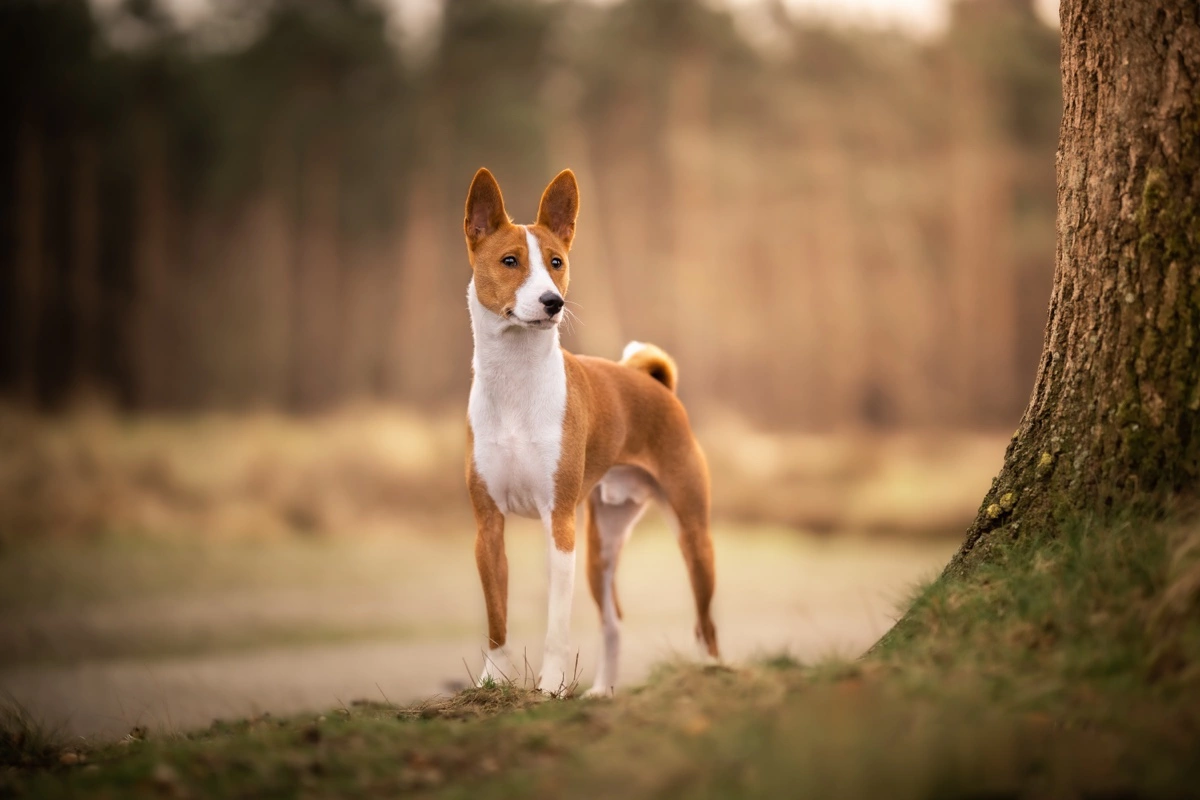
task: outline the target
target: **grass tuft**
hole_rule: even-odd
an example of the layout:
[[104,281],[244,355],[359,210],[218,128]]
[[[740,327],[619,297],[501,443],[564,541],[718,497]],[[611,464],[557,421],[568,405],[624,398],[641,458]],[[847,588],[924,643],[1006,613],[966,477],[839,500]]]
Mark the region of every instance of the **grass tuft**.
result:
[[792,653],[785,650],[774,654],[764,656],[757,660],[756,665],[769,670],[788,671],[801,669],[803,665]]
[[400,709],[396,715],[401,719],[478,719],[533,707],[545,700],[545,695],[507,680],[498,681],[491,679],[476,687],[469,687],[449,696],[438,696],[417,704]]
[[64,735],[61,730],[47,726],[32,717],[24,707],[11,698],[4,698],[0,703],[0,766],[15,769],[44,769],[78,761],[78,753],[67,749]]

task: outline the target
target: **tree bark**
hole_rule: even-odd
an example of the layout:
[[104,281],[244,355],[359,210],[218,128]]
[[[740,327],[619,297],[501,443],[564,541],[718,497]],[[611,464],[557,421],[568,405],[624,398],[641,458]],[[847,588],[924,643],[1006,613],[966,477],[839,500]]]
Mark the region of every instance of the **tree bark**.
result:
[[1063,0],[1061,7],[1064,109],[1057,160],[1058,201],[1056,270],[1042,357],[1028,406],[1008,448],[1004,463],[947,574],[963,574],[987,559],[998,544],[1068,513],[1108,513],[1132,507],[1153,510],[1196,499],[1200,492],[1200,11],[1196,0]]

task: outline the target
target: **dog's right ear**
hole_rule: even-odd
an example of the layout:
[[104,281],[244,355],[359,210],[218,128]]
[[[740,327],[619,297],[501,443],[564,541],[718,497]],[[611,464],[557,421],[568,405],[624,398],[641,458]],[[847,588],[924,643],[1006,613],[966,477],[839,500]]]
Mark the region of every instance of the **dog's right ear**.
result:
[[480,168],[475,175],[471,185],[466,203],[464,228],[468,246],[472,249],[487,236],[495,231],[508,220],[500,188],[492,173],[487,168]]

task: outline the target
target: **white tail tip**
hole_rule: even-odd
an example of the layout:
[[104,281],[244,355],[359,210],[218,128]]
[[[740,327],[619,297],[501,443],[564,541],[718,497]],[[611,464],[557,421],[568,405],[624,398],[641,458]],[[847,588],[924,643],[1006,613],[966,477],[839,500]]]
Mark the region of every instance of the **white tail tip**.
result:
[[646,347],[644,343],[635,340],[628,343],[623,350],[621,358],[622,361],[627,360],[632,356]]

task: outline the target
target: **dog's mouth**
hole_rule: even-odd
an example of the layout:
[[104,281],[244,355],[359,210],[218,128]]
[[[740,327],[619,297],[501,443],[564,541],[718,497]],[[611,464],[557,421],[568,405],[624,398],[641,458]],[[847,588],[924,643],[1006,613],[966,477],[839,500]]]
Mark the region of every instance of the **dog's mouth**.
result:
[[556,327],[562,319],[562,314],[557,314],[552,318],[545,318],[533,320],[527,320],[520,317],[511,309],[505,311],[505,318],[524,328],[536,330],[547,330]]

